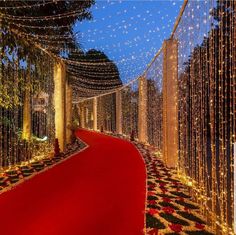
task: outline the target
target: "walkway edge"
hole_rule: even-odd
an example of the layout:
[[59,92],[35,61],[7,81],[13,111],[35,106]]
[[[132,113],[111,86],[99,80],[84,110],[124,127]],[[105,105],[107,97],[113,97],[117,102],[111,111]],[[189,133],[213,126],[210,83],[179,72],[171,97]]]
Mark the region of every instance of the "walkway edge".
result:
[[30,180],[36,176],[40,175],[40,174],[45,172],[49,170],[70,159],[76,155],[84,151],[89,148],[89,145],[82,140],[78,137],[77,137],[85,146],[84,148],[79,150],[75,152],[70,156],[69,156],[62,160],[50,166],[45,167],[44,169],[38,172],[35,172],[31,175],[22,179],[21,179],[17,182],[10,186],[3,189],[2,190],[0,193],[0,197],[3,194],[15,189],[20,185],[29,180]]

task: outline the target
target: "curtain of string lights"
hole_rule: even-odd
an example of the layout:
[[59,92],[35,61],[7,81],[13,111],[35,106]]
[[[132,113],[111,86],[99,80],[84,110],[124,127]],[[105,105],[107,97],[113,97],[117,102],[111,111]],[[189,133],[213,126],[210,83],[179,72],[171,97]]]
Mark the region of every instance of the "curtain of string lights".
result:
[[[0,70],[0,165],[1,171],[17,165],[18,164],[27,162],[33,158],[39,158],[47,156],[53,151],[52,144],[55,138],[54,81],[53,73],[54,63],[63,59],[59,57],[60,53],[64,53],[75,44],[71,30],[74,21],[86,18],[90,18],[89,8],[93,2],[91,1],[67,3],[66,5],[61,1],[18,1],[2,1],[0,5],[0,57],[1,61]],[[79,52],[78,47],[74,51]]]
[[84,127],[88,129],[93,129],[93,100],[88,100],[84,102],[83,105],[80,105],[80,112],[84,114],[84,118],[85,117],[83,121],[84,121]]
[[235,14],[236,6],[235,1],[222,1],[190,1],[186,8],[181,21],[174,36],[179,42],[179,142],[179,170],[189,176],[197,186],[193,188],[196,198],[202,206],[202,210],[208,214],[212,212],[213,221],[218,221],[212,224],[216,231],[223,229],[224,234],[232,232],[229,228],[232,227],[233,221],[233,144],[235,141],[235,123],[236,119],[235,114],[235,73],[236,63],[235,52],[236,42],[235,37],[236,33],[235,28],[236,23]]
[[[7,48],[2,47],[0,82],[0,167],[4,169],[30,160],[33,158],[41,158],[52,151],[52,144],[54,140],[54,114],[53,95],[54,89],[53,74],[52,67],[53,69],[52,59],[39,50],[36,52],[38,53],[31,57],[22,57],[20,60],[17,54],[20,51],[7,52]],[[26,59],[28,64],[26,67]]]
[[[60,35],[59,29],[69,28],[74,19],[82,17],[87,13],[78,8],[54,15],[43,15],[35,16],[31,15],[32,10],[44,8],[51,4],[60,4],[60,1],[49,1],[43,4],[11,6],[6,4],[0,7],[0,18],[1,30],[0,100],[0,167],[4,168],[30,159],[51,150],[51,144],[55,133],[53,94],[54,85],[53,80],[53,67],[54,59],[60,55],[62,60],[67,64],[67,71],[74,89],[74,94],[77,99],[79,93],[92,97],[96,96],[97,102],[97,118],[95,118],[93,98],[85,99],[73,108],[74,114],[79,121],[81,126],[92,129],[96,119],[98,129],[108,131],[116,131],[116,93],[118,89],[121,94],[121,113],[122,133],[138,138],[140,132],[138,122],[142,114],[139,110],[140,94],[139,77],[121,89],[116,80],[106,79],[102,85],[96,78],[100,72],[103,77],[105,68],[113,62],[105,60],[76,60],[72,58],[82,52],[75,47],[73,34]],[[201,207],[201,212],[206,214],[212,222],[212,228],[219,234],[233,234],[233,191],[234,187],[233,174],[233,145],[235,141],[236,107],[235,103],[236,71],[236,19],[235,14],[236,2],[232,0],[210,0],[200,1],[188,0],[180,21],[172,37],[178,41],[178,135],[179,139],[178,152],[178,170],[183,179],[191,183],[191,192]],[[148,143],[154,145],[161,151],[163,147],[163,72],[162,68],[163,54],[161,50],[143,74],[147,81],[147,110],[143,110],[147,115],[147,136]],[[25,15],[14,14],[22,9],[29,12]],[[13,43],[21,41],[18,47],[13,47],[8,43]],[[105,72],[112,78],[115,74],[109,70]],[[90,70],[91,66],[96,66],[95,75]],[[27,47],[29,52],[24,52],[22,48]],[[108,90],[109,94],[98,95]],[[42,29],[47,30],[48,34],[42,33]],[[7,30],[12,34],[4,34]],[[90,8],[91,2],[85,7]],[[25,43],[22,47],[22,38]],[[68,52],[73,56],[68,57]],[[89,82],[85,77],[90,77]],[[30,138],[25,133],[30,133]]]
[[163,53],[161,50],[160,53],[153,62],[152,64],[147,70],[145,74],[145,77],[147,80],[147,129],[148,143],[157,147],[158,149],[162,149],[162,129],[163,109],[162,86],[163,75],[162,74],[163,57]]
[[[236,108],[235,104],[236,70],[236,19],[235,15],[236,1],[215,0],[209,1],[198,1],[188,0],[180,21],[172,36],[178,41],[178,126],[179,146],[178,152],[179,158],[178,171],[184,181],[191,182],[191,193],[201,206],[201,210],[212,222],[212,228],[218,234],[233,234],[233,192],[234,188],[233,181],[233,146],[235,139]],[[163,137],[162,133],[163,125],[163,95],[162,86],[163,72],[162,68],[163,60],[163,55],[161,51],[143,75],[147,80],[147,131],[148,143],[157,147],[162,150]],[[122,134],[129,135],[134,131],[134,136],[138,138],[138,127],[139,85],[137,78],[135,81],[121,89]],[[104,95],[103,102],[99,104],[100,110],[107,105]],[[115,117],[115,105],[113,104],[113,111],[109,113]],[[98,119],[104,119],[103,113],[99,112]]]
[[122,121],[122,129],[124,134],[128,136],[131,135],[132,130],[135,138],[139,137],[138,136],[138,104],[139,94],[138,85],[138,81],[135,81],[124,89],[122,89],[121,93],[121,97]]
[[104,130],[109,132],[113,132],[116,130],[116,126],[115,118],[116,116],[114,106],[115,108],[115,103],[116,99],[115,94],[108,94],[110,95],[103,96],[98,98],[97,103],[98,110],[97,111],[98,118],[97,123],[98,123],[97,125],[99,129]]

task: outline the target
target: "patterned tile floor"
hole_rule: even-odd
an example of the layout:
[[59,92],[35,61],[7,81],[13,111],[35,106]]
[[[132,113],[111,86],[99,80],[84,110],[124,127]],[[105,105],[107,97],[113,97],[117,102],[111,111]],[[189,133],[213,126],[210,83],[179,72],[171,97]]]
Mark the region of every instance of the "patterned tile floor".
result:
[[166,168],[161,160],[156,155],[152,154],[148,147],[139,143],[134,143],[142,155],[146,164],[148,178],[147,181],[147,186],[148,190],[147,195],[146,218],[146,233],[149,235],[173,235],[177,234],[186,235],[211,235],[210,230],[203,218],[200,215],[198,206],[193,202],[188,194],[187,186],[184,186],[177,178],[170,169]]
[[28,178],[33,176],[41,171],[50,167],[56,164],[70,156],[74,153],[86,147],[85,143],[81,142],[83,141],[78,140],[75,144],[69,146],[66,152],[57,157],[49,158],[49,157],[39,161],[35,161],[24,166],[15,166],[13,169],[4,171],[0,175],[0,193],[2,193],[9,190],[18,184],[22,182]]
[[[149,147],[139,143],[133,142],[136,146],[142,155],[146,164],[148,180],[147,181],[147,188],[146,221],[146,234],[149,235],[212,235],[209,228],[206,224],[205,220],[200,215],[198,206],[193,202],[188,194],[188,189],[180,182],[172,171],[164,166],[162,160],[152,153]],[[87,147],[83,142],[79,141],[79,144],[73,145],[66,154],[56,158],[47,158],[41,161],[37,161],[26,166],[18,166],[13,170],[9,170],[3,173],[0,177],[0,193],[9,190],[17,184],[45,169],[61,161],[75,152]]]

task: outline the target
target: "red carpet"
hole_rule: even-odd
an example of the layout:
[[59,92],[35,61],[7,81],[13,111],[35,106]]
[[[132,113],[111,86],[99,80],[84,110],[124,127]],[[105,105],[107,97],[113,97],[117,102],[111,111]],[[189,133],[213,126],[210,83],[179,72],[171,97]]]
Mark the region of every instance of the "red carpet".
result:
[[146,180],[145,165],[138,152],[133,145],[125,141],[99,134],[82,130],[78,132],[78,136],[91,147],[60,164],[45,172],[40,174],[18,186],[14,189],[4,194],[0,195],[0,234],[3,235],[112,235],[141,235],[144,227],[144,220]]

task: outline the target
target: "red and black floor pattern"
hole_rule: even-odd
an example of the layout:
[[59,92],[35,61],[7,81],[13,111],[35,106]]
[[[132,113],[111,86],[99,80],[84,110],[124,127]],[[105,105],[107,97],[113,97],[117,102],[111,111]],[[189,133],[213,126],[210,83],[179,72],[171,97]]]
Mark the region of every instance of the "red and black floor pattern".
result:
[[[66,235],[88,234],[131,235],[143,234],[143,227],[146,235],[212,235],[205,219],[200,216],[200,208],[189,195],[187,187],[180,182],[173,171],[165,167],[162,161],[149,146],[134,142],[136,149],[129,142],[82,130],[78,132],[78,136],[89,145],[87,149],[54,168],[41,174],[17,188],[1,195],[0,205],[2,213],[1,219],[4,225],[1,229],[7,234],[16,234],[21,235],[35,234]],[[78,150],[76,146],[66,154],[57,159],[45,159],[23,167],[19,166],[16,170],[8,171],[0,180],[1,185],[0,192],[4,191],[32,176],[68,157],[74,150]],[[8,217],[18,223],[14,228],[9,227]],[[145,166],[138,153],[137,148],[142,155],[146,165],[147,179],[145,172]],[[146,190],[146,212],[145,209],[145,192]],[[144,226],[144,214],[147,219]],[[67,211],[65,216],[61,211]],[[81,144],[79,148],[86,147]],[[38,224],[43,225],[39,228]]]
[[10,169],[5,170],[0,176],[0,193],[3,192],[7,191],[13,187],[17,184],[21,183],[25,180],[46,169],[64,160],[68,157],[69,157],[76,152],[80,151],[86,147],[85,143],[78,139],[77,139],[75,143],[68,145],[67,150],[56,157],[47,157],[41,160],[36,160],[32,162],[29,162],[24,165],[17,165]]
[[152,153],[149,147],[138,143],[134,143],[142,155],[146,163],[147,173],[148,177],[147,182],[147,187],[148,189],[147,194],[146,217],[146,233],[149,235],[175,235],[179,234],[184,235],[211,235],[209,228],[206,224],[205,220],[200,215],[199,207],[193,202],[188,194],[187,186],[185,186],[180,182],[172,171],[164,166],[162,160]]
[[146,179],[146,171],[144,162],[136,147],[129,142],[97,133],[84,130],[80,130],[75,134],[88,145],[83,151],[77,152],[58,164],[54,164],[53,167],[48,166],[37,174],[37,168],[31,176],[26,177],[20,184],[12,186],[13,189],[4,193],[0,193],[0,208],[1,214],[0,219],[1,223],[0,234],[7,235],[143,235],[145,226]]

